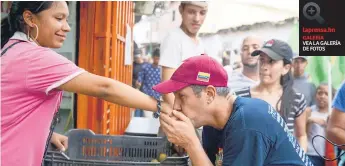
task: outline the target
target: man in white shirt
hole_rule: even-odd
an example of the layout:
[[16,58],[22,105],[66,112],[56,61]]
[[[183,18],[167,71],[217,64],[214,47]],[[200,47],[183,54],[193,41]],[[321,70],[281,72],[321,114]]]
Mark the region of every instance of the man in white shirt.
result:
[[233,73],[228,73],[229,77],[228,86],[231,90],[232,92],[248,87],[250,87],[259,83],[259,74],[258,61],[258,57],[252,56],[251,57],[252,52],[261,48],[263,43],[263,42],[260,38],[253,36],[248,36],[243,40],[240,53],[243,66],[243,68],[242,72],[234,71],[231,72]]
[[[175,71],[180,65],[186,59],[193,56],[197,56],[202,54],[206,54],[205,49],[201,41],[198,37],[198,32],[204,21],[206,17],[208,8],[208,3],[204,1],[182,1],[179,7],[179,11],[182,17],[182,21],[181,26],[169,32],[166,36],[161,43],[160,50],[161,50],[160,55],[161,54],[159,65],[162,66],[162,82],[170,79],[172,75]],[[164,101],[168,102],[173,107],[175,97],[173,93],[169,93],[164,95],[163,96]],[[202,127],[197,130],[200,138],[201,138]]]
[[[203,45],[200,39],[196,36],[205,19],[207,12],[208,5],[207,2],[195,1],[182,1],[179,10],[182,17],[182,22],[181,26],[171,31],[163,40],[160,47],[161,53],[160,63],[159,63],[162,67],[162,81],[169,80],[174,72],[180,65],[184,60],[190,57],[205,54],[205,50]],[[174,101],[174,96],[171,92],[170,94],[164,95],[163,99],[172,105],[173,105]]]

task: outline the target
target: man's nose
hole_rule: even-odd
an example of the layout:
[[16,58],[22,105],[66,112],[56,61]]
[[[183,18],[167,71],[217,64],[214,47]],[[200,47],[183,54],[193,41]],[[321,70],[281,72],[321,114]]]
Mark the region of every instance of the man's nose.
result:
[[327,98],[328,100],[328,95],[324,94],[323,95],[322,93],[321,98],[325,98],[326,99]]
[[201,14],[200,13],[196,13],[194,17],[194,22],[199,22],[201,18]]
[[248,48],[249,54],[250,57],[252,53],[252,52],[256,50],[252,47],[250,47]]
[[179,100],[175,98],[173,106],[174,111],[175,110],[181,110],[181,106]]

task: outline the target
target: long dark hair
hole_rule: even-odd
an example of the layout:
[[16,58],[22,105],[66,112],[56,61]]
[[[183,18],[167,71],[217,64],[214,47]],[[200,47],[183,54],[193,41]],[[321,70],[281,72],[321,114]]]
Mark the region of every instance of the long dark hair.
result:
[[25,33],[27,32],[25,22],[23,17],[23,13],[26,9],[34,14],[37,14],[41,12],[50,8],[54,1],[13,1],[11,5],[10,11],[8,15],[8,16],[1,20],[1,49],[5,45],[14,34],[17,30],[18,31]]
[[[288,116],[292,110],[294,108],[290,105],[292,105],[296,96],[295,93],[296,93],[294,89],[293,88],[293,78],[291,70],[291,68],[288,73],[280,77],[280,83],[283,88],[283,93],[276,105],[276,110],[280,110],[279,111],[283,119],[286,121],[288,120]],[[289,61],[284,59],[283,62],[284,62],[284,66],[292,63]],[[280,109],[278,109],[279,102],[280,103]]]

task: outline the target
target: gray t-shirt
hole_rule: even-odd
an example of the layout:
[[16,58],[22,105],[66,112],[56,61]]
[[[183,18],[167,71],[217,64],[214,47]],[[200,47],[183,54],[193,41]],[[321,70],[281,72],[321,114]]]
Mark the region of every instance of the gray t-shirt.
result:
[[302,93],[305,97],[307,102],[307,106],[311,106],[315,104],[315,100],[316,88],[314,84],[308,81],[307,77],[305,75],[301,77],[294,78],[294,82],[293,87],[296,91]]
[[254,86],[260,83],[258,82],[260,81],[255,81],[251,79],[246,76],[241,72],[235,71],[234,71],[229,75],[228,80],[228,86],[232,92],[233,92],[246,88]]

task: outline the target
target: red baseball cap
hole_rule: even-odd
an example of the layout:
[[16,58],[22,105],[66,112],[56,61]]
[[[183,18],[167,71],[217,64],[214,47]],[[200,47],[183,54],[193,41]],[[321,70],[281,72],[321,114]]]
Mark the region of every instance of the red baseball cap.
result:
[[211,85],[215,87],[227,87],[228,78],[227,73],[221,64],[211,57],[205,54],[199,56],[195,56],[187,59],[178,67],[172,76],[170,80],[165,81],[153,87],[153,91],[154,90],[162,94],[165,94],[177,91],[191,85],[197,85],[206,86]]

